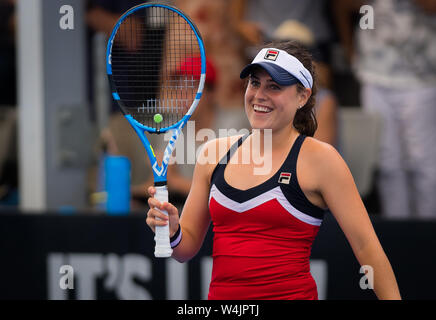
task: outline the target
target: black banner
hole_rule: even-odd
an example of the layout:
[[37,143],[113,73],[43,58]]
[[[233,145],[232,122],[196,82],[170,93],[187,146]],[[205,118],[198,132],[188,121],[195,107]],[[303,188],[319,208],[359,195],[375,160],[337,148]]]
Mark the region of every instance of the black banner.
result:
[[[198,300],[206,299],[212,263],[212,231],[209,232],[202,248],[196,257],[187,263],[181,264],[172,259],[154,259],[154,244],[153,235],[146,225],[144,216],[111,216],[84,214],[65,216],[54,214],[24,214],[16,212],[0,213],[0,299],[77,300],[111,299],[132,300]],[[402,297],[406,299],[436,299],[436,281],[432,273],[436,268],[436,221],[423,222],[417,221],[386,221],[372,216],[373,224],[396,275]],[[333,217],[327,215],[312,249],[311,270],[317,284],[320,299],[337,300],[373,300],[377,298],[364,275],[365,270],[360,267],[345,237]],[[249,303],[242,303],[233,308],[231,313],[247,312]],[[176,303],[174,307],[184,306]]]

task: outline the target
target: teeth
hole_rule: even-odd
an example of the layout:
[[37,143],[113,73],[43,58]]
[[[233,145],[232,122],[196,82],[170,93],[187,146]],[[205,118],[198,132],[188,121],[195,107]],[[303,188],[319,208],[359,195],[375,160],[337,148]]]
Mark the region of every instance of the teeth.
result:
[[253,107],[255,111],[266,112],[271,112],[271,109],[263,106],[255,105]]

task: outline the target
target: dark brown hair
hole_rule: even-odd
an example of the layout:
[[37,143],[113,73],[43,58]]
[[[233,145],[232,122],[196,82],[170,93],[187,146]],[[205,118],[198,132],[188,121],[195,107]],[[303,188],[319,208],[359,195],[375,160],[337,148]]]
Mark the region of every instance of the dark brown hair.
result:
[[[315,99],[317,91],[315,69],[314,61],[309,51],[296,41],[288,40],[286,41],[276,41],[268,43],[261,47],[268,47],[283,50],[298,59],[311,74],[313,79],[312,93],[306,104],[299,109],[297,111],[294,118],[293,124],[300,134],[308,136],[313,136],[318,126],[314,110],[316,101]],[[302,84],[298,83],[297,86],[297,92],[302,92],[305,88]]]

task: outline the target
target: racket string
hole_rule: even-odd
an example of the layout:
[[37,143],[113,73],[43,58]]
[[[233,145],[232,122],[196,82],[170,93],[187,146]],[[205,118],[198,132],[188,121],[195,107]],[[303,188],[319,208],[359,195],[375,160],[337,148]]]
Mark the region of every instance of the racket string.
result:
[[[158,129],[171,126],[181,120],[188,110],[195,98],[199,82],[201,66],[200,59],[195,60],[191,57],[199,56],[200,48],[194,32],[185,20],[175,12],[163,7],[149,7],[149,9],[139,10],[125,19],[121,25],[114,40],[111,59],[112,63],[113,81],[123,106],[125,113],[131,114],[136,120],[146,126]],[[162,114],[163,121],[156,123],[153,119],[154,112]],[[185,65],[182,73],[178,68],[188,59],[192,60],[190,65]]]

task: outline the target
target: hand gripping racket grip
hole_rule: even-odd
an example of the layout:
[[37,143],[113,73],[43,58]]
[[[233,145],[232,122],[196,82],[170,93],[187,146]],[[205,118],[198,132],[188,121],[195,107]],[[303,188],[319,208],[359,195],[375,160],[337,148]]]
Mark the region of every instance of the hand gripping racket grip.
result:
[[[170,245],[170,241],[169,224],[165,226],[156,226],[155,233],[155,251],[154,253],[155,257],[170,257],[172,254],[172,250]],[[168,202],[168,190],[166,185],[164,186],[155,186],[156,191],[155,198],[162,203],[163,202]],[[164,210],[157,210],[167,215],[169,214]]]

